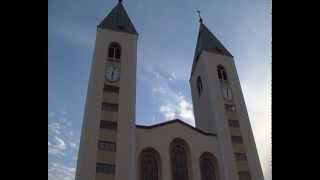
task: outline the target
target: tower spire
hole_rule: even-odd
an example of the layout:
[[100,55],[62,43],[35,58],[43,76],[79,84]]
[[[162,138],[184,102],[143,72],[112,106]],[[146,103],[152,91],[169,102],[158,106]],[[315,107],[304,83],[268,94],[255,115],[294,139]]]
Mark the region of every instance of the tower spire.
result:
[[201,13],[200,10],[197,10],[197,12],[199,17],[199,21],[202,25],[203,21],[202,18],[200,14]]
[[118,0],[118,2],[117,4],[111,11],[103,20],[98,26],[99,28],[115,30],[116,31],[125,32],[133,34],[138,34],[126,11],[122,3],[122,0]]

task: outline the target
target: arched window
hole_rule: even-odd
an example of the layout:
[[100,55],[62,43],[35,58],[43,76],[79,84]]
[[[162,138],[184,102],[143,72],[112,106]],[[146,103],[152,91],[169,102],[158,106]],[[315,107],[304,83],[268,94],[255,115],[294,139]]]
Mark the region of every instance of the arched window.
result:
[[203,87],[202,82],[200,76],[198,76],[197,81],[197,87],[199,98],[202,93],[203,89]]
[[119,60],[121,56],[121,48],[119,44],[115,42],[113,42],[109,45],[109,49],[108,54],[109,59],[114,60]]
[[160,177],[161,172],[160,171],[161,164],[160,163],[160,156],[157,151],[151,148],[145,148],[147,149],[143,150],[140,156],[140,176],[139,180],[158,180],[162,179]]
[[185,141],[181,139],[174,139],[170,145],[170,154],[171,164],[172,176],[172,180],[189,180],[190,173],[189,170],[189,151],[188,147]]
[[219,65],[217,68],[218,76],[219,79],[223,81],[227,81],[228,79],[225,68],[223,66]]
[[203,153],[200,158],[200,166],[201,176],[201,180],[218,180],[217,171],[217,162],[214,156],[210,153],[206,152],[207,153]]

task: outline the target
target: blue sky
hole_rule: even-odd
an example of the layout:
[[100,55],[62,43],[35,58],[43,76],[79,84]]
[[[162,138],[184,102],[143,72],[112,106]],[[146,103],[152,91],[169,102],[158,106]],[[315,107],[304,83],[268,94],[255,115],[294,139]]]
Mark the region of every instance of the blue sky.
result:
[[[258,149],[261,162],[266,180],[271,180],[271,40],[271,19],[270,12],[271,2],[258,0],[163,0],[159,1],[151,0],[124,0],[123,3],[139,34],[138,45],[136,115],[136,124],[154,124],[175,118],[179,118],[194,126],[191,96],[188,82],[199,25],[196,10],[200,9],[205,24],[234,56],[235,61],[242,87]],[[48,25],[48,71],[48,180],[71,180],[74,176],[82,119],[92,57],[97,24],[105,17],[116,4],[117,0],[49,0]]]

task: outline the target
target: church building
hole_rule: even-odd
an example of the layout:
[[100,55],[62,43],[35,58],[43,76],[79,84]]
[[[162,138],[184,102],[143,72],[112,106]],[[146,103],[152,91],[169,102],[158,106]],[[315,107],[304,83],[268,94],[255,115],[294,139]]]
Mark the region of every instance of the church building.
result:
[[195,119],[195,127],[177,119],[149,126],[135,125],[137,46],[139,35],[128,15],[121,0],[116,5],[97,27],[95,45],[86,100],[76,172],[76,180],[263,180],[263,175],[245,103],[235,65],[233,56],[213,34],[200,18],[199,32],[189,81],[191,90]]

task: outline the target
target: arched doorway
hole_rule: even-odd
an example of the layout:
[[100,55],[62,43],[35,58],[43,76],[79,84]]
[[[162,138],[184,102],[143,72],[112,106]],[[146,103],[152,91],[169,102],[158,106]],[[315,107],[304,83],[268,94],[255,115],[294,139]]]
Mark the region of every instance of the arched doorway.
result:
[[177,138],[172,141],[170,145],[170,152],[171,166],[172,176],[172,180],[191,180],[190,156],[190,151],[188,146],[186,142],[183,140],[179,138]]
[[200,158],[200,166],[201,176],[201,180],[218,180],[219,178],[218,174],[217,161],[213,154],[209,153],[210,152],[206,152],[202,154]]
[[161,177],[161,165],[160,156],[158,152],[155,149],[151,148],[145,148],[141,153],[139,159],[139,164],[140,168],[139,173],[139,180],[161,180],[160,175]]

